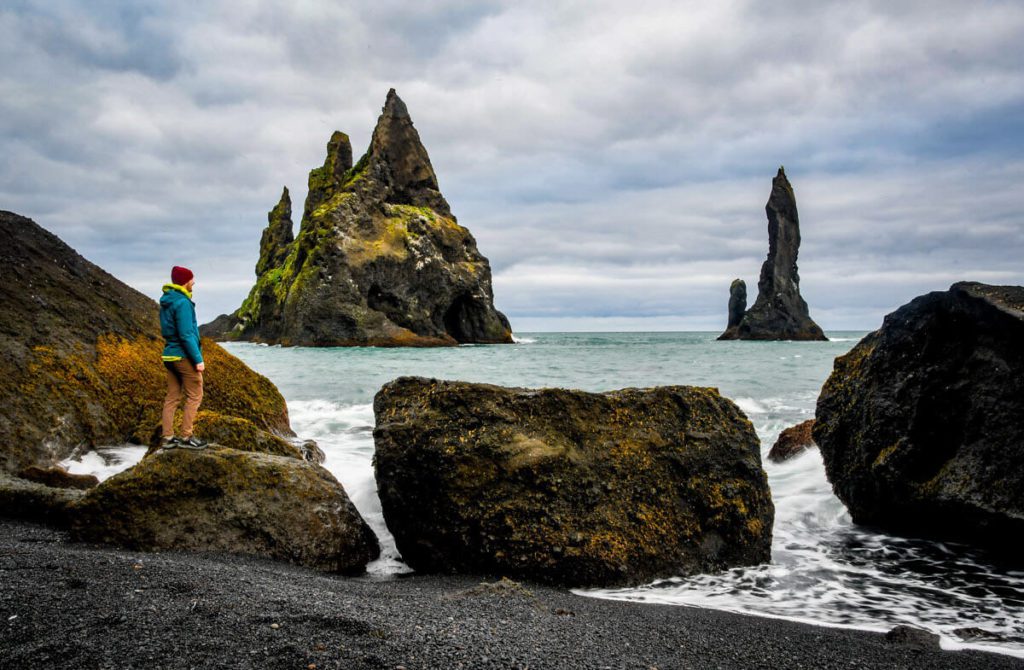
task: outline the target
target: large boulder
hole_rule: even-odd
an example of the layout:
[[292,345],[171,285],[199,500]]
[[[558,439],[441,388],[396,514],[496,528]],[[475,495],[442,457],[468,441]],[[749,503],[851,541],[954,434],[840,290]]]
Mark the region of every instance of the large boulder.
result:
[[[730,288],[729,319],[727,328],[718,340],[828,340],[822,330],[810,317],[808,307],[800,293],[797,260],[801,240],[799,220],[794,191],[781,166],[772,183],[772,190],[765,208],[768,220],[769,248],[767,257],[762,266],[758,283],[758,295],[754,305],[737,320],[738,288],[735,280]],[[743,303],[745,307],[746,290],[743,285]]]
[[[162,350],[157,303],[92,264],[32,220],[7,212],[0,212],[0,327],[0,451],[0,469],[15,473],[30,465],[48,465],[67,457],[75,448],[146,440],[153,425],[158,422],[166,387],[165,372],[159,361]],[[285,401],[272,383],[210,340],[203,341],[207,369],[203,409],[250,422],[256,429],[280,435],[291,435]]]
[[202,326],[201,333],[218,339],[255,341],[306,346],[440,346],[467,343],[511,343],[510,322],[494,307],[490,267],[469,230],[458,224],[440,190],[432,165],[403,101],[390,90],[367,151],[353,166],[350,138],[337,130],[328,141],[325,164],[310,172],[300,231],[292,237],[291,203],[287,188],[270,214],[262,237],[254,287],[238,310]]
[[827,473],[838,497],[846,504],[855,522],[880,526],[902,533],[964,539],[997,548],[1007,548],[1007,538],[1024,536],[1024,287],[958,283],[947,291],[924,294],[886,317],[881,328],[867,336],[846,355],[838,358],[818,400],[813,436],[823,455]]
[[158,451],[129,469],[106,480],[72,506],[72,538],[79,540],[102,542],[139,550],[186,550],[226,552],[265,556],[331,572],[360,573],[380,552],[376,537],[356,510],[340,483],[324,468],[299,459],[211,446],[201,451],[178,449]]
[[386,384],[375,397],[375,473],[384,516],[405,562],[419,571],[512,575],[565,585],[609,585],[641,583],[659,577],[706,572],[769,561],[774,508],[760,459],[757,435],[740,410],[714,389],[680,386],[595,393],[558,389],[533,390],[405,377]]

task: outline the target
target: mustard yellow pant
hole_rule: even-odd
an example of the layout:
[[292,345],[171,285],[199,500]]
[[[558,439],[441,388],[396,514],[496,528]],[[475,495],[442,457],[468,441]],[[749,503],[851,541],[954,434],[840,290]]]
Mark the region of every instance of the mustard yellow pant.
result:
[[183,395],[185,399],[181,429],[183,439],[192,436],[194,420],[203,397],[203,378],[202,373],[198,372],[190,361],[183,359],[181,360],[164,362],[167,374],[167,390],[162,415],[162,433],[164,437],[174,436],[174,421],[175,413]]

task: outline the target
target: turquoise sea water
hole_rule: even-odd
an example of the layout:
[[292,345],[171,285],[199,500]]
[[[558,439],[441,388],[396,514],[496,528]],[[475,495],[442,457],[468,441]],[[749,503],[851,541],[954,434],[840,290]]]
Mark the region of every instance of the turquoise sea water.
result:
[[[381,578],[409,570],[401,561],[382,516],[372,473],[372,397],[384,382],[406,374],[528,387],[560,386],[595,391],[673,384],[713,386],[735,401],[754,423],[765,455],[781,429],[813,416],[815,401],[835,357],[848,351],[864,333],[830,333],[830,342],[716,342],[712,333],[542,333],[518,335],[518,344],[431,349],[327,348],[286,348],[238,343],[226,347],[276,384],[288,401],[292,424],[300,437],[316,439],[327,455],[326,465],[338,478],[379,537],[385,554],[368,571]],[[665,579],[639,588],[578,591],[586,596],[715,608],[836,626],[886,630],[898,624],[912,624],[941,634],[946,647],[964,646],[962,628],[977,628],[994,636],[994,640],[972,639],[969,645],[1024,656],[1024,573],[995,566],[983,555],[958,545],[900,538],[854,526],[826,480],[819,453],[813,450],[782,465],[764,462],[776,507],[772,563],[699,577]],[[95,464],[77,463],[72,469],[100,470]],[[116,469],[106,465],[103,476]]]

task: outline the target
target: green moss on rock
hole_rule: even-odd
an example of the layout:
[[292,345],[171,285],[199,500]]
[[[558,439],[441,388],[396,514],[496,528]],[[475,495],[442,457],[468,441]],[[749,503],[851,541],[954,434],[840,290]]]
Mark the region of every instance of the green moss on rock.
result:
[[171,450],[157,452],[130,469],[103,482],[71,507],[73,537],[79,540],[103,542],[134,549],[213,551],[265,556],[331,572],[358,573],[380,553],[376,538],[356,511],[339,482],[322,467],[294,458],[211,447],[201,451]]
[[375,398],[375,471],[384,514],[405,561],[420,571],[503,573],[568,585],[605,585],[637,583],[664,576],[691,574],[768,561],[774,511],[753,428],[739,410],[712,388],[676,387],[625,390],[600,394],[554,389],[531,390],[403,377],[384,386]]

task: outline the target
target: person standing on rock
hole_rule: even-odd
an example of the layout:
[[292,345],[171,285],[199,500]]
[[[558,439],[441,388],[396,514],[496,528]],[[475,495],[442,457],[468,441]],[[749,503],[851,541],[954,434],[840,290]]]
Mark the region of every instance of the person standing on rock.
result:
[[[171,283],[165,284],[160,301],[160,318],[162,334],[166,342],[162,357],[167,375],[167,390],[162,415],[161,449],[179,447],[197,449],[205,448],[208,443],[193,436],[193,424],[203,396],[203,374],[205,367],[203,360],[192,292],[195,282],[193,272],[184,267],[174,266],[171,272]],[[174,429],[175,413],[183,394],[185,398],[180,438],[175,436]]]

